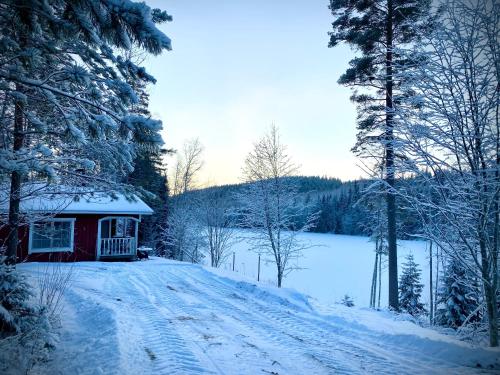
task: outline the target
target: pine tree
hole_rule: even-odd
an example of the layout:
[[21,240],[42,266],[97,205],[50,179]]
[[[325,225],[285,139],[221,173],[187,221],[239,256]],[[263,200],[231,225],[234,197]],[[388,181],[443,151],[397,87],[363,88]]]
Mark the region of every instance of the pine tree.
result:
[[36,313],[30,302],[31,297],[33,297],[30,286],[21,273],[16,272],[15,268],[0,262],[0,332],[2,336],[8,333],[20,333],[23,329],[23,318]]
[[8,261],[14,263],[18,240],[18,229],[22,222],[19,207],[23,192],[22,186],[30,181],[50,184],[61,179],[68,185],[101,185],[111,191],[110,182],[121,181],[133,168],[133,160],[136,152],[135,145],[142,143],[156,147],[162,142],[159,133],[161,122],[129,111],[139,100],[131,82],[153,83],[154,79],[144,68],[132,62],[124,52],[135,46],[148,53],[158,54],[171,48],[170,39],[156,28],[156,24],[172,19],[167,13],[129,0],[117,1],[103,0],[74,1],[68,0],[46,1],[24,0],[6,0],[0,8],[0,95],[5,109],[1,127],[3,143],[0,152],[0,175],[8,176],[10,182]]
[[399,301],[400,309],[414,316],[422,315],[426,310],[422,302],[420,301],[423,288],[423,284],[421,282],[421,272],[414,260],[413,255],[409,254],[406,258],[406,263],[403,264],[402,274],[400,278],[399,293]]
[[481,321],[481,311],[476,310],[480,303],[480,290],[477,283],[471,273],[463,266],[461,262],[454,259],[451,259],[444,271],[442,278],[441,287],[438,295],[436,317],[436,323],[447,327],[458,328],[462,326],[467,319],[468,324]]
[[340,303],[348,307],[355,307],[353,299],[348,295],[346,293]]
[[134,164],[134,171],[129,174],[127,182],[137,188],[142,189],[148,194],[143,194],[143,199],[154,211],[153,215],[142,217],[143,225],[141,225],[139,232],[139,239],[140,243],[155,248],[158,253],[164,253],[162,234],[167,221],[167,209],[169,194],[168,187],[167,176],[162,157],[170,151],[162,149],[163,150],[141,150],[135,159]]
[[353,150],[358,154],[376,162],[375,170],[383,163],[385,172],[385,182],[387,187],[386,202],[387,206],[389,262],[389,305],[394,309],[398,309],[397,247],[396,228],[396,201],[394,192],[396,175],[395,170],[397,153],[396,126],[394,119],[394,110],[401,96],[408,94],[400,91],[397,67],[406,65],[397,53],[397,47],[416,41],[429,27],[429,19],[427,13],[430,8],[431,0],[331,0],[329,6],[334,17],[333,30],[330,34],[329,47],[336,47],[339,43],[345,42],[361,52],[361,56],[350,61],[350,66],[340,78],[338,83],[354,88],[354,93],[351,98],[358,105],[358,129],[357,142]]

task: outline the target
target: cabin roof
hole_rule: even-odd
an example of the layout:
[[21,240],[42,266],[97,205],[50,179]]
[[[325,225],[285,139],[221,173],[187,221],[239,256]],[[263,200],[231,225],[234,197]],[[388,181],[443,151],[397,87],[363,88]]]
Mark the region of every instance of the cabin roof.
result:
[[[21,212],[71,214],[117,214],[140,215],[150,215],[154,212],[145,202],[135,195],[125,195],[121,193],[115,193],[111,194],[100,192],[93,192],[87,189],[78,191],[67,189],[62,189],[60,186],[54,189],[49,189],[35,190],[23,192],[23,196],[20,207]],[[6,193],[1,193],[0,202],[0,211],[8,212],[9,208],[8,193],[8,189],[2,189]]]

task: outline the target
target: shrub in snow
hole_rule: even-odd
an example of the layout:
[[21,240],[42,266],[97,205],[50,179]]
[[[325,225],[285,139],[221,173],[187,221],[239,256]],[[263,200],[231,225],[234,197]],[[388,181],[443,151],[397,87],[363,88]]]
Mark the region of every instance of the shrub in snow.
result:
[[480,290],[478,283],[467,269],[457,260],[451,259],[444,272],[437,302],[438,306],[436,314],[436,323],[447,327],[458,328],[465,324],[471,324],[481,321],[482,310],[477,308],[480,304]]
[[346,294],[341,301],[341,305],[342,304],[348,307],[352,307],[354,306],[354,302],[352,298],[348,295]]
[[34,306],[30,301],[33,296],[30,286],[23,275],[12,266],[6,265],[0,258],[0,374],[12,374],[27,373],[38,363],[47,359],[49,351],[54,346],[55,340],[51,333],[51,326],[45,308]]
[[36,314],[29,302],[30,298],[33,297],[30,287],[23,276],[18,273],[14,267],[6,265],[3,262],[0,266],[0,330],[2,337],[22,332],[25,319],[30,316]]
[[414,316],[420,315],[426,312],[426,310],[422,302],[420,301],[423,287],[423,285],[420,281],[421,277],[421,272],[414,260],[413,255],[409,254],[406,258],[406,263],[403,264],[402,274],[400,278],[399,293],[399,304],[401,311],[406,312]]

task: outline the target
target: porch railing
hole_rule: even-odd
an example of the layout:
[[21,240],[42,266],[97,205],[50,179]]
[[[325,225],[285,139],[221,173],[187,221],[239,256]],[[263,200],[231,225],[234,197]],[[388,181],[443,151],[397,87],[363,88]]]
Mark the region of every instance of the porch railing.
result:
[[117,256],[136,255],[136,243],[134,237],[124,237],[122,238],[107,238],[101,239],[100,254],[102,256]]

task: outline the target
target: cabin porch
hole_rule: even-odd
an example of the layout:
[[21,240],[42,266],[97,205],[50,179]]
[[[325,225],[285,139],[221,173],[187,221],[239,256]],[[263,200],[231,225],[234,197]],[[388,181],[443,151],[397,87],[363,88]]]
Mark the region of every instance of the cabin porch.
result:
[[126,216],[113,216],[100,219],[98,225],[97,248],[97,260],[126,259],[135,258],[137,254],[138,234],[138,227],[140,220],[134,217]]

